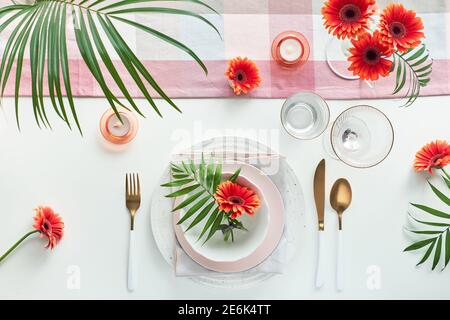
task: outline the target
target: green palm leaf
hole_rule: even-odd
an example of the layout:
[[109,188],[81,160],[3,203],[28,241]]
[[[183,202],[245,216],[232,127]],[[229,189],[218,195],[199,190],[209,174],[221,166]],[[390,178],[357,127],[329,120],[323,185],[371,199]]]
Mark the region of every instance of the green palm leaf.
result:
[[205,182],[206,166],[203,154],[202,153],[202,157],[201,162],[199,166],[199,179],[202,184],[206,183]]
[[229,181],[235,182],[239,176],[240,175],[241,169],[238,169],[229,179]]
[[415,222],[426,225],[430,226],[439,227],[450,227],[450,224],[447,223],[433,222],[419,220],[414,217],[410,214],[409,215]]
[[421,231],[411,230],[407,230],[410,232],[416,234],[429,235],[433,235],[440,234],[443,232],[436,230]]
[[442,171],[444,172],[444,175],[442,177],[444,181],[448,188],[449,190],[450,188],[450,175],[448,175],[446,171]]
[[172,174],[182,174],[183,172],[182,168],[178,166],[177,165],[172,163],[170,169],[171,167]]
[[446,219],[450,219],[450,214],[448,214],[442,211],[432,208],[428,206],[417,204],[410,204],[413,205],[415,207],[420,209],[434,216]]
[[117,15],[135,13],[157,13],[170,14],[190,16],[200,20],[200,21],[204,22],[216,31],[220,37],[220,31],[208,20],[202,16],[193,12],[185,10],[175,9],[171,8],[153,7],[141,7],[137,8],[133,8],[125,9],[109,12],[107,14],[112,16]]
[[[107,3],[103,0],[92,1],[82,0],[37,0],[33,5],[11,5],[0,8],[0,33],[12,25],[12,30],[1,59],[0,70],[0,88],[2,97],[10,77],[14,62],[17,60],[15,74],[15,104],[17,124],[20,130],[19,113],[19,92],[27,45],[29,50],[33,112],[37,125],[51,128],[46,111],[44,100],[44,82],[47,82],[49,99],[55,113],[71,128],[73,121],[81,134],[81,128],[74,103],[71,84],[67,43],[68,28],[74,29],[77,46],[86,65],[100,87],[109,104],[120,119],[119,108],[132,109],[143,117],[142,112],[126,87],[123,79],[106,48],[110,45],[114,48],[127,72],[157,115],[163,116],[146,86],[152,87],[157,94],[176,110],[181,111],[164,91],[125,41],[114,22],[124,24],[143,31],[185,52],[196,61],[206,74],[208,70],[202,61],[190,48],[173,38],[151,27],[127,19],[121,15],[142,13],[147,14],[166,14],[186,16],[203,22],[214,30],[220,35],[218,29],[206,18],[195,12],[179,8],[154,6],[158,3],[171,2],[175,4],[190,4],[218,13],[211,6],[199,0],[125,0]],[[126,102],[121,101],[113,88],[106,82],[106,78],[112,78],[118,91]],[[72,14],[72,21],[66,18],[68,14]],[[143,6],[134,7],[135,3]]]
[[407,100],[403,106],[406,107],[411,106],[419,96],[421,88],[427,86],[431,79],[433,61],[430,58],[429,52],[425,45],[423,45],[402,54],[397,52],[394,54],[392,70],[396,75],[396,84],[393,93],[395,95],[404,89],[406,84],[408,87],[404,96]]
[[449,174],[444,170],[446,169],[442,169],[443,172],[446,178],[450,180],[450,174]]
[[198,239],[199,240],[203,237],[210,228],[216,219],[220,211],[218,207],[210,214],[210,215],[202,230],[202,231]]
[[215,202],[214,201],[209,204],[198,214],[194,220],[189,226],[186,230],[186,232],[188,231],[198,224],[208,215],[215,204]]
[[[409,214],[414,223],[435,227],[435,230],[407,230],[417,235],[423,235],[427,236],[427,239],[423,239],[419,240],[407,247],[404,251],[413,251],[421,249],[428,246],[428,248],[422,258],[417,265],[421,265],[429,259],[434,249],[434,254],[432,260],[432,270],[435,269],[443,257],[445,265],[444,270],[450,260],[450,223],[446,220],[450,218],[450,214],[444,212],[424,205],[416,204],[412,204],[413,206],[434,217],[445,219],[444,222],[428,221],[420,220]],[[445,204],[449,206],[449,198],[437,188],[433,184],[429,183],[431,189],[436,197]],[[434,237],[428,238],[430,236],[436,236]]]
[[216,190],[219,185],[221,181],[222,171],[222,166],[220,163],[216,168],[215,173],[213,179],[213,181],[212,192],[216,192]]
[[433,238],[431,239],[422,240],[411,245],[404,249],[405,253],[407,251],[412,251],[420,249],[426,246],[436,240]]
[[212,225],[208,235],[205,241],[203,242],[205,243],[212,238],[217,231],[220,230],[220,226],[224,218],[224,212],[222,211],[221,210],[212,224]]
[[433,250],[434,246],[436,242],[437,241],[432,241],[429,245],[429,247],[425,253],[422,259],[421,259],[417,265],[418,266],[422,264],[427,261],[431,254]]
[[214,176],[214,164],[211,160],[207,167],[206,178],[206,185],[208,189],[209,190],[211,191],[213,186]]
[[97,27],[92,16],[88,10],[87,15],[92,36],[98,52],[104,64],[113,78],[123,94],[127,100],[136,112],[142,116],[143,115],[137,106],[127,89],[114,65],[112,60],[109,55],[97,29]]
[[448,197],[444,194],[432,184],[429,181],[429,184],[431,188],[437,197],[443,202],[447,205],[450,206],[450,198]]
[[182,209],[191,204],[196,200],[202,195],[205,193],[204,190],[202,190],[198,192],[189,196],[187,199],[182,202],[171,211],[174,212],[179,210]]
[[[122,0],[124,1],[119,1],[101,8],[100,10],[104,11],[120,7],[124,7],[139,3],[143,3],[172,2],[189,2],[203,6],[208,9],[218,14],[218,13],[215,9],[203,2],[198,0]],[[101,3],[105,1],[103,0],[99,0],[101,1],[97,1],[88,7],[93,7],[100,4]]]
[[209,196],[207,196],[201,199],[190,207],[189,209],[185,214],[178,222],[177,224],[179,225],[181,224],[188,219],[198,212],[209,199],[210,201],[211,197]]
[[[201,161],[197,165],[193,161],[185,162],[181,162],[181,164],[171,164],[171,181],[160,186],[170,188],[180,188],[165,196],[170,198],[185,197],[172,211],[173,212],[183,209],[185,213],[178,222],[179,225],[189,220],[189,225],[185,232],[190,230],[202,222],[206,220],[199,237],[199,241],[205,235],[207,235],[205,243],[212,238],[215,233],[220,230],[220,226],[222,222],[227,215],[219,209],[219,207],[214,196],[215,190],[222,180],[222,163],[215,164],[212,159],[207,163],[202,155]],[[238,177],[241,171],[239,168],[228,180],[235,181]],[[241,230],[247,230],[241,225]]]
[[446,232],[445,249],[445,264],[444,269],[447,266],[450,261],[450,232],[448,228]]
[[450,189],[450,179],[448,179],[444,177],[444,180],[448,188]]
[[188,194],[193,191],[198,189],[201,186],[198,184],[194,184],[196,185],[189,186],[174,192],[168,195],[165,196],[168,198],[174,198]]
[[164,187],[177,187],[185,185],[195,180],[191,178],[186,178],[188,179],[178,179],[168,183],[161,185]]
[[434,270],[439,262],[441,256],[442,248],[442,236],[441,234],[438,238],[437,243],[435,250],[435,254],[433,260],[432,270]]

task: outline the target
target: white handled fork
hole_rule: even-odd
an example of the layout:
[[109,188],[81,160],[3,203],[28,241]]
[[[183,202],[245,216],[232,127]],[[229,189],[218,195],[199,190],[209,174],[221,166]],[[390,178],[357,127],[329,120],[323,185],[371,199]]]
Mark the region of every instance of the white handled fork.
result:
[[141,196],[139,176],[138,174],[126,174],[126,206],[129,211],[131,218],[129,242],[128,272],[127,285],[130,292],[134,291],[136,287],[136,276],[137,278],[136,266],[134,230],[135,218],[138,209],[139,209],[141,201]]

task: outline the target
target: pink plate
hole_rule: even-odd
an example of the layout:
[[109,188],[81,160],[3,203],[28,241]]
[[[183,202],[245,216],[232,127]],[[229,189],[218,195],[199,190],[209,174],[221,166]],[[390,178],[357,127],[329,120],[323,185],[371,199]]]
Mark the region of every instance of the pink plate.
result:
[[[270,178],[254,166],[242,163],[223,164],[223,176],[229,176],[239,168],[243,169],[237,182],[242,185],[251,188],[259,195],[261,202],[261,208],[256,212],[255,217],[243,216],[242,221],[249,232],[239,230],[235,230],[235,241],[223,242],[222,233],[218,232],[204,245],[205,235],[199,242],[197,240],[206,220],[187,232],[184,232],[192,220],[192,218],[181,225],[176,225],[184,212],[176,212],[173,216],[173,223],[176,236],[183,250],[196,262],[207,269],[219,272],[233,273],[248,270],[262,263],[276,248],[284,232],[284,206],[280,193]],[[175,200],[176,207],[185,197],[180,197]]]

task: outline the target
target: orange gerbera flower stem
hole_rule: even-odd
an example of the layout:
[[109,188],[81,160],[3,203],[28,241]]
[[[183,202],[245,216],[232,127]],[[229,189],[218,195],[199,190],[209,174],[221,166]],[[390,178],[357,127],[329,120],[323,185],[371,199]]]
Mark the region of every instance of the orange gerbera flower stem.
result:
[[25,240],[30,236],[36,233],[37,233],[41,232],[37,230],[32,230],[34,231],[31,231],[26,234],[20,239],[4,254],[0,257],[0,263],[10,254]]
[[36,214],[34,218],[35,222],[33,226],[35,230],[30,231],[26,234],[13,245],[5,254],[0,257],[0,263],[10,254],[24,241],[30,236],[36,233],[39,233],[41,237],[48,237],[48,243],[47,248],[53,248],[61,239],[63,235],[64,224],[61,217],[57,214],[49,207],[44,207],[40,206],[34,210],[36,210]]

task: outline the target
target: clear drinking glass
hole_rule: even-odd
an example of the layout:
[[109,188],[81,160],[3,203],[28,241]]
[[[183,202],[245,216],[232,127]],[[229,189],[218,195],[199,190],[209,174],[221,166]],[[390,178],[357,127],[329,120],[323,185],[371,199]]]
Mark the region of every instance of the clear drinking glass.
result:
[[341,113],[332,126],[330,134],[331,145],[334,152],[340,160],[349,165],[358,168],[367,168],[372,167],[382,162],[389,154],[392,149],[394,141],[394,132],[392,124],[385,114],[376,108],[366,105],[358,105],[350,108]]
[[357,76],[355,76],[348,69],[349,64],[347,60],[350,55],[349,49],[352,45],[351,40],[347,39],[340,40],[332,36],[327,43],[325,51],[326,59],[328,66],[334,74],[343,79],[348,80],[357,80],[361,79]]
[[298,139],[307,140],[313,139],[321,135],[327,127],[330,119],[330,112],[327,103],[319,96],[311,92],[301,92],[289,97],[284,104],[281,111],[281,121],[283,126],[288,133]]
[[[360,76],[355,76],[352,72],[347,69],[351,65],[347,60],[350,55],[350,51],[349,50],[352,46],[351,40],[347,39],[340,40],[335,37],[331,37],[328,42],[326,46],[325,52],[327,65],[334,74],[340,78],[346,80],[360,80]],[[365,80],[365,82],[369,88],[373,89],[375,85],[375,81]]]

